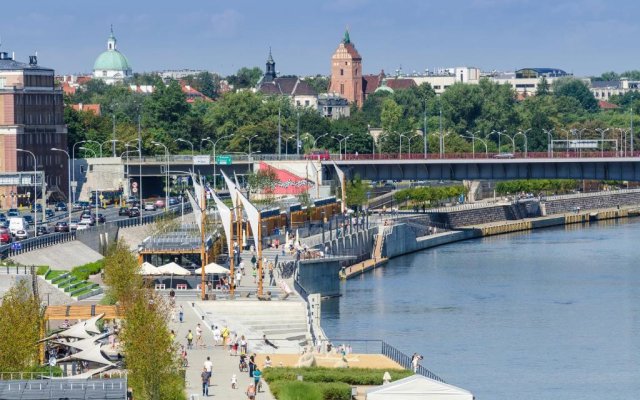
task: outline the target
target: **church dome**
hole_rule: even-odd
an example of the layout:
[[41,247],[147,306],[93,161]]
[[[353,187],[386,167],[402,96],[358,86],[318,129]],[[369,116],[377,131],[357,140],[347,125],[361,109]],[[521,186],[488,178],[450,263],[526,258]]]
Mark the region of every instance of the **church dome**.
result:
[[100,54],[96,60],[94,64],[94,70],[107,70],[126,71],[131,69],[131,68],[127,59],[124,55],[117,50],[108,50]]

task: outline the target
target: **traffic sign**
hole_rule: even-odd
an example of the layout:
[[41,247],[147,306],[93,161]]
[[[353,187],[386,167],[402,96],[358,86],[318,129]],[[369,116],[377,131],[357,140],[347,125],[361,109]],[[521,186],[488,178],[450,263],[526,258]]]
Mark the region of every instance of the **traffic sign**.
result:
[[14,250],[21,250],[22,248],[22,247],[21,243],[17,242],[13,242],[11,245],[11,249]]
[[215,161],[217,165],[231,165],[232,163],[232,156],[230,155],[219,155],[221,156],[216,156],[216,160]]
[[209,165],[211,162],[211,157],[208,155],[197,155],[193,157],[193,164],[196,165]]

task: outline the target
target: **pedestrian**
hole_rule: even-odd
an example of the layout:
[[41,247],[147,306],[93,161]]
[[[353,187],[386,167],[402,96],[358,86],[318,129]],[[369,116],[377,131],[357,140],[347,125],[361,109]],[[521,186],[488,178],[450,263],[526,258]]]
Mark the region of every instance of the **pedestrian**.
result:
[[255,400],[256,396],[256,389],[254,384],[252,382],[248,387],[246,391],[247,399],[250,400]]
[[230,355],[238,356],[238,352],[239,340],[237,334],[234,333],[234,336],[232,340],[231,341],[231,348]]
[[187,349],[192,349],[193,335],[192,331],[189,328],[187,335],[186,334],[187,344]]
[[209,356],[207,356],[206,360],[203,365],[206,371],[210,374],[212,373],[212,363]]
[[262,374],[258,367],[256,366],[253,373],[254,383],[254,384],[256,388],[256,392],[260,392],[261,384],[261,376]]
[[218,326],[215,326],[213,332],[214,339],[215,345],[219,346],[221,342],[221,332]]
[[183,323],[184,317],[184,312],[183,307],[184,306],[180,305],[179,312],[179,322],[182,323]]
[[412,357],[411,364],[412,364],[413,372],[416,373],[417,373],[418,365],[419,365],[419,361],[423,359],[423,356],[416,353],[414,353]]
[[205,369],[207,368],[203,368],[203,370],[201,374],[202,385],[202,389],[203,397],[209,395],[208,392],[209,385],[210,373]]
[[240,287],[241,285],[242,276],[243,276],[242,272],[239,268],[238,271],[236,273],[236,280],[235,285],[236,287]]
[[252,354],[249,358],[249,370],[248,368],[249,377],[251,378],[253,377],[253,373],[256,367],[255,360],[255,354]]
[[254,280],[254,283],[257,283],[257,269],[255,265],[254,265],[252,269],[252,276]]
[[204,342],[202,336],[202,329],[199,323],[198,323],[196,327],[196,348],[201,347],[205,347]]
[[240,348],[241,354],[247,354],[247,351],[248,345],[244,335],[242,335],[240,341]]
[[231,388],[233,389],[237,389],[237,378],[236,374],[233,374],[231,378]]
[[231,347],[230,340],[230,332],[229,328],[225,325],[221,331],[222,341],[223,348],[230,351]]

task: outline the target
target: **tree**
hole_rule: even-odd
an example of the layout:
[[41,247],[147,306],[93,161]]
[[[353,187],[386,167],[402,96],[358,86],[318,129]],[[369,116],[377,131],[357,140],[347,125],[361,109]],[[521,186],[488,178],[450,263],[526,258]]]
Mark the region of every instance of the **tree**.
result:
[[185,399],[184,386],[179,371],[179,360],[177,350],[169,332],[167,317],[171,313],[164,299],[149,289],[141,289],[134,292],[125,311],[121,338],[128,376],[128,383],[132,388],[136,399],[146,400]]
[[354,178],[346,182],[346,201],[348,206],[358,208],[363,207],[361,206],[367,202],[367,193],[370,189],[369,184],[363,181],[358,174]]
[[38,364],[38,348],[37,343],[40,338],[40,331],[43,321],[43,314],[38,300],[33,294],[27,280],[21,279],[14,284],[4,296],[0,308],[0,371],[26,371]]
[[536,93],[537,96],[544,96],[549,94],[550,92],[550,86],[546,78],[544,76],[540,79]]
[[276,173],[273,168],[269,167],[265,169],[261,169],[254,173],[247,175],[247,183],[250,190],[255,192],[262,193],[268,195],[272,195],[276,185],[279,181]]
[[259,80],[263,76],[263,71],[258,67],[249,68],[243,67],[237,71],[235,75],[228,76],[227,81],[237,89],[248,88],[252,88],[256,86]]
[[400,121],[402,114],[402,109],[392,98],[388,98],[383,101],[380,114],[381,126],[384,132],[393,132],[398,130]]
[[573,98],[579,102],[583,109],[589,112],[594,112],[598,111],[598,103],[594,96],[587,86],[583,81],[573,78],[562,78],[553,82],[553,92],[556,97],[561,97],[563,96]]
[[126,306],[132,299],[135,294],[143,285],[142,277],[139,273],[139,267],[136,260],[124,241],[120,240],[112,246],[104,260],[104,282],[108,286],[107,295]]
[[304,78],[305,81],[318,93],[327,93],[329,87],[330,79],[329,77],[321,75],[315,75],[317,76]]

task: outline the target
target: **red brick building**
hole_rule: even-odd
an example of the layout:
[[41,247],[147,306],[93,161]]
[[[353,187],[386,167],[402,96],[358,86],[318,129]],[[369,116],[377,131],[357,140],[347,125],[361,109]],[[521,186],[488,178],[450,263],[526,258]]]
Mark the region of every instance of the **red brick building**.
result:
[[[23,149],[33,152],[36,157],[36,170],[44,171],[48,192],[57,192],[66,197],[67,190],[68,159],[63,153],[51,151],[53,147],[67,149],[67,131],[63,117],[63,91],[55,86],[53,69],[45,68],[38,65],[36,56],[31,56],[28,64],[15,61],[5,52],[0,52],[0,172],[34,171],[34,160],[30,154],[15,149]],[[0,186],[1,207],[6,207],[9,202],[7,198],[10,192],[17,193],[17,188]],[[24,188],[19,190],[24,193],[29,192],[33,198],[33,190]],[[43,194],[38,193],[39,198]]]
[[331,78],[329,92],[338,94],[345,98],[351,103],[355,103],[358,107],[362,106],[364,99],[364,95],[362,71],[362,58],[351,41],[350,42],[349,32],[345,31],[344,37],[332,57]]

